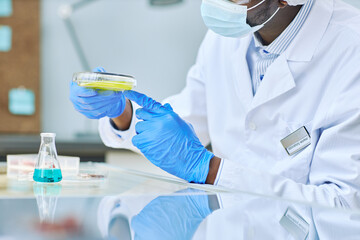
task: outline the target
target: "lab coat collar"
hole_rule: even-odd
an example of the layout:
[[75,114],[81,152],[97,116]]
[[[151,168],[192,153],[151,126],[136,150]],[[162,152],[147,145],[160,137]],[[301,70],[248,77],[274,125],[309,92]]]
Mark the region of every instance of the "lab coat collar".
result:
[[[296,87],[295,81],[289,67],[288,62],[284,55],[280,55],[270,67],[268,68],[264,78],[257,91],[252,102],[250,109],[253,109],[281,95],[287,92]],[[281,71],[278,70],[281,69]]]
[[306,62],[311,60],[329,24],[333,12],[334,0],[316,0],[309,15],[302,28],[284,53],[279,56],[272,65],[268,68],[264,78],[258,89],[256,94],[253,97],[251,78],[247,64],[236,64],[239,60],[246,63],[246,54],[252,39],[252,36],[245,38],[240,41],[239,48],[235,52],[232,59],[235,67],[236,79],[234,79],[237,94],[245,105],[248,111],[253,109],[287,92],[296,87],[295,81],[289,68],[288,61]]
[[268,68],[264,78],[257,91],[250,105],[250,110],[255,108],[291,90],[297,86],[289,66],[289,61],[306,62],[311,61],[312,58],[324,34],[329,24],[333,12],[334,0],[316,0],[309,15],[302,28],[289,46],[287,50],[277,58],[273,64]]
[[304,61],[306,62],[311,60],[317,48],[329,24],[332,15],[334,10],[334,0],[315,0],[314,5],[309,15],[302,28],[297,35],[288,48],[285,53],[287,60],[292,61]]
[[248,64],[243,63],[247,63],[246,56],[249,47],[253,39],[250,35],[240,41],[231,59],[234,74],[234,78],[233,80],[234,86],[237,96],[241,99],[240,102],[244,103],[245,111],[250,111],[255,108],[283,94],[296,87],[295,81],[288,65],[288,62],[285,55],[280,55],[270,67],[267,70],[266,74],[255,95],[253,95],[251,75],[250,74]]

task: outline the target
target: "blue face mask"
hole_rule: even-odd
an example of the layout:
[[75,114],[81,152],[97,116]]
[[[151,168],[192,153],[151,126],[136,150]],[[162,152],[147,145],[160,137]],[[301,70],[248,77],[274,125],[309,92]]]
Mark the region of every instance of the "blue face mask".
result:
[[233,3],[228,0],[203,0],[202,2],[201,11],[202,17],[206,26],[213,31],[218,34],[227,37],[231,37],[235,38],[244,37],[259,30],[276,15],[280,8],[278,8],[274,14],[265,22],[263,24],[252,27],[247,24],[247,11],[251,10],[257,7],[267,0],[262,1],[256,5],[248,9],[246,6]]

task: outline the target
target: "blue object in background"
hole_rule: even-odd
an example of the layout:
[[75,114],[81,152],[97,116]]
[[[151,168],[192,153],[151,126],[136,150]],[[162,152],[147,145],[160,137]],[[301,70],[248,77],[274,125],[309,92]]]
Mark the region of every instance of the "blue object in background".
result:
[[11,27],[2,25],[0,25],[0,52],[7,52],[11,50],[12,42],[12,31]]
[[22,88],[18,88],[14,89],[9,90],[9,112],[15,115],[33,115],[35,112],[35,95],[33,91],[28,89]]
[[12,0],[0,0],[0,17],[8,17],[12,15]]

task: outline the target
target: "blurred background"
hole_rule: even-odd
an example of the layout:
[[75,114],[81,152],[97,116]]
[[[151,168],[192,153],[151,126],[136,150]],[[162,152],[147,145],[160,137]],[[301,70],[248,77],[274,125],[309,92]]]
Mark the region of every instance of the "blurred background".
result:
[[[39,132],[53,132],[57,134],[57,146],[59,154],[82,156],[82,160],[101,160],[107,150],[103,145],[98,135],[96,120],[90,120],[75,111],[69,99],[69,84],[74,72],[88,71],[100,65],[110,72],[134,75],[138,83],[137,90],[146,93],[158,100],[179,92],[185,85],[187,71],[195,61],[198,49],[207,30],[201,19],[200,10],[201,0],[0,0],[0,57],[0,80],[1,86],[0,111],[0,159],[4,162],[6,154],[37,152],[40,141]],[[10,41],[11,46],[1,52],[1,46],[3,41]],[[3,27],[11,27],[11,34],[1,34]],[[16,109],[26,101],[27,109]],[[14,92],[11,99],[9,92]],[[10,105],[14,106],[11,112]]]
[[138,90],[148,94],[159,100],[178,92],[184,87],[187,71],[194,62],[198,48],[206,31],[200,15],[200,0],[184,0],[178,2],[174,0],[93,0],[81,1],[86,4],[78,6],[74,4],[80,2],[65,0],[43,0],[41,8],[42,25],[41,52],[42,100],[42,111],[42,131],[58,132],[58,139],[72,139],[80,133],[87,132],[97,134],[97,121],[89,120],[76,112],[68,99],[69,83],[74,72],[85,70],[78,52],[64,21],[58,16],[68,12],[67,7],[74,3],[73,11],[70,18],[87,62],[88,71],[100,65],[110,72],[134,75],[138,82]]
[[[83,161],[103,161],[110,152],[101,142],[97,129],[97,121],[87,119],[75,111],[69,99],[69,83],[74,72],[88,71],[98,66],[102,66],[110,72],[134,75],[138,82],[137,90],[147,94],[158,100],[179,92],[184,87],[187,71],[195,61],[197,51],[206,32],[206,28],[201,19],[200,10],[201,0],[0,0],[0,161],[5,161],[7,154],[22,153],[37,153],[40,141],[39,132],[53,132],[57,134],[57,146],[59,154],[81,156]],[[343,0],[349,3],[360,8],[360,0]]]

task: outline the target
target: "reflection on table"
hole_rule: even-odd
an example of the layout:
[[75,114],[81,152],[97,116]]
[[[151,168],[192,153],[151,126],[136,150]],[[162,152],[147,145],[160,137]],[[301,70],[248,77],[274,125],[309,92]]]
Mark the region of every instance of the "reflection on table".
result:
[[26,181],[14,181],[0,177],[0,223],[0,234],[11,239],[357,239],[360,235],[360,211],[347,209],[335,209],[319,206],[313,203],[304,203],[269,197],[228,191],[214,187],[189,184],[181,180],[116,168],[106,165],[96,165],[92,168],[104,173],[105,178],[89,181],[71,181],[54,184],[42,184]]

